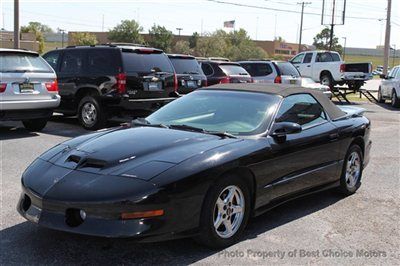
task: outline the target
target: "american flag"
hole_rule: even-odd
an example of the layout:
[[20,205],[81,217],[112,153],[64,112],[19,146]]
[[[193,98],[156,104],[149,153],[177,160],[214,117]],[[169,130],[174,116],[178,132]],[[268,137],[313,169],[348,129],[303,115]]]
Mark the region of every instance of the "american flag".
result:
[[224,27],[227,28],[234,28],[235,22],[235,20],[231,20],[233,21],[225,21],[224,23]]

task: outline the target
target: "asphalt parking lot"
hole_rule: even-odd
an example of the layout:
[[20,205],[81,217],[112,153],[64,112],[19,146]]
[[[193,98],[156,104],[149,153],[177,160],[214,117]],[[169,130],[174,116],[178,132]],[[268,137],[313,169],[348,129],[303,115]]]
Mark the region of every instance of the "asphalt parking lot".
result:
[[306,264],[373,264],[400,265],[400,199],[400,110],[393,109],[386,105],[377,105],[369,103],[356,104],[366,109],[366,116],[372,120],[372,140],[371,161],[364,173],[362,187],[355,195],[344,198],[332,191],[324,192],[293,201],[252,220],[248,226],[243,241],[223,251],[211,251],[198,245],[190,239],[148,244],[140,244],[128,239],[110,239],[82,236],[40,228],[24,220],[15,209],[20,190],[20,177],[25,168],[40,154],[61,141],[86,133],[74,119],[55,116],[42,133],[30,133],[24,129],[20,123],[0,123],[1,229],[1,265],[16,264],[153,264],[187,264],[191,263],[210,264]]

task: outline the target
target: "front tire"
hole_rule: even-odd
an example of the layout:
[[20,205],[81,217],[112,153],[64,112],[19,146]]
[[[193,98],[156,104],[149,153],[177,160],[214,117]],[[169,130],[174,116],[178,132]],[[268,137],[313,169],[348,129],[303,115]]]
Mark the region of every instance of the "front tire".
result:
[[211,248],[223,248],[231,245],[235,243],[240,239],[249,218],[251,205],[250,202],[250,189],[245,181],[237,177],[230,176],[223,179],[216,184],[213,185],[207,195],[202,209],[200,223],[200,233],[197,239],[196,239],[199,243]]
[[363,168],[363,154],[360,146],[356,145],[352,145],[349,149],[346,155],[344,162],[340,181],[340,185],[339,189],[343,194],[348,195],[354,194],[358,190],[361,185],[361,180]]
[[90,130],[96,130],[102,128],[106,125],[106,116],[105,112],[97,99],[92,96],[86,96],[82,98],[79,104],[78,111],[78,118],[81,124],[85,129]]
[[22,122],[25,128],[29,131],[40,131],[46,126],[48,119],[46,118],[39,118],[41,119],[37,119],[23,120]]
[[400,107],[400,99],[399,99],[395,90],[394,89],[392,93],[391,104],[392,106],[398,108],[396,107]]
[[378,90],[378,96],[377,97],[378,103],[385,103],[385,99],[383,99],[381,89],[380,87]]

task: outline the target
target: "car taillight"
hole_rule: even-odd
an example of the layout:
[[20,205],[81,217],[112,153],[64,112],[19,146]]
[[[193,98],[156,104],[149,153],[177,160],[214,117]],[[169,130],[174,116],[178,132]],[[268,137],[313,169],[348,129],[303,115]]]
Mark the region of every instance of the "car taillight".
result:
[[117,89],[118,93],[122,94],[126,93],[126,74],[124,73],[119,73],[116,77],[117,82],[116,86],[117,84]]
[[230,77],[225,77],[221,79],[219,83],[222,84],[226,83],[230,83]]
[[7,83],[0,83],[0,93],[1,93],[5,92],[7,85]]
[[250,83],[254,83],[254,79],[252,77],[250,80]]
[[54,81],[48,82],[45,83],[45,86],[48,92],[52,92],[57,93],[58,91],[58,83],[56,79]]
[[341,73],[345,72],[345,68],[346,68],[345,64],[341,64],[340,67],[340,71]]
[[178,90],[178,85],[179,87],[177,75],[175,73],[174,76],[174,91],[177,92]]
[[274,83],[282,83],[282,79],[281,76],[276,76],[275,80],[274,78]]
[[208,79],[204,80],[204,87],[207,87],[208,85],[208,81],[206,80]]

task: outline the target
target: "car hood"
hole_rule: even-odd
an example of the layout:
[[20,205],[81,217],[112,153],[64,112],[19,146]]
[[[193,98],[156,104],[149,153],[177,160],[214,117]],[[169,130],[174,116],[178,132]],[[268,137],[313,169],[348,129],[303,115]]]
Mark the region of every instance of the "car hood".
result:
[[240,141],[240,139],[229,139],[207,134],[161,128],[145,127],[136,127],[134,128],[123,128],[111,130],[103,132],[99,132],[68,141],[50,150],[41,156],[42,159],[61,167],[97,174],[108,175],[116,175],[143,179],[148,180],[179,163],[194,156],[215,148],[235,142]]

